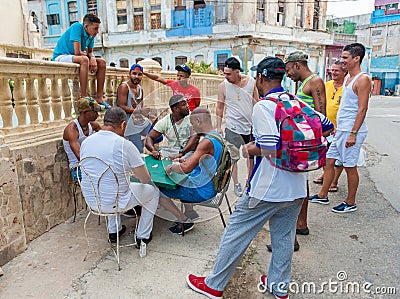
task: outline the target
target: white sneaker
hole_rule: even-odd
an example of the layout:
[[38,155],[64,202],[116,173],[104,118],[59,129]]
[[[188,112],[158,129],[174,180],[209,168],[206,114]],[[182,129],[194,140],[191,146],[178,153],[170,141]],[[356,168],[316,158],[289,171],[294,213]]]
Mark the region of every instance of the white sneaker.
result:
[[240,183],[239,183],[235,185],[234,186],[234,192],[236,196],[241,197],[243,193],[243,191],[242,187]]

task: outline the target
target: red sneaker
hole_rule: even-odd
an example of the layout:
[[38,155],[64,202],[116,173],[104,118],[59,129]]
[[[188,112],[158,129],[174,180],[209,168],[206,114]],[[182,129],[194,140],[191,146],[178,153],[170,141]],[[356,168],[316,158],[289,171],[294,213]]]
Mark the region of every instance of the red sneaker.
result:
[[222,291],[218,291],[210,288],[205,284],[205,277],[198,277],[194,275],[190,274],[185,278],[189,287],[193,290],[206,296],[209,298],[214,299],[221,299],[222,297],[223,292]]
[[[261,276],[260,277],[260,282],[258,286],[258,290],[263,293],[267,291],[270,292],[272,292],[268,289],[267,284],[267,275],[265,274]],[[288,294],[282,296],[280,295],[272,294],[274,295],[276,299],[289,299],[289,298]]]

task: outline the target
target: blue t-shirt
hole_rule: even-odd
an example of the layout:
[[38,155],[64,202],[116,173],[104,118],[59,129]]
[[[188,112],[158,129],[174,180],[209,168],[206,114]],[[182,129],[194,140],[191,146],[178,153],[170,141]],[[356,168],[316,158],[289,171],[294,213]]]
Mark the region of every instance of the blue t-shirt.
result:
[[70,26],[64,34],[59,39],[53,53],[52,60],[54,61],[57,56],[64,55],[75,55],[74,46],[75,41],[81,43],[81,51],[85,51],[87,47],[91,49],[94,47],[94,37],[90,36],[86,31],[82,23],[77,22]]

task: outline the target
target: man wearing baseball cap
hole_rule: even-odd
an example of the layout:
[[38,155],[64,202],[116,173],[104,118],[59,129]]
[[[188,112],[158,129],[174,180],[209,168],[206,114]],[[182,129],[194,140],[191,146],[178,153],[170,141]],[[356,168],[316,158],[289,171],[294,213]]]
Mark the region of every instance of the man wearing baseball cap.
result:
[[85,97],[78,100],[76,106],[78,118],[68,124],[63,133],[63,145],[69,162],[69,166],[73,180],[76,181],[80,178],[80,171],[73,167],[80,161],[80,146],[84,139],[85,139],[93,133],[98,131],[101,127],[99,123],[96,120],[98,116],[98,112],[105,111],[106,107],[90,97]]
[[143,67],[139,64],[134,63],[131,67],[129,73],[129,80],[120,84],[117,90],[117,98],[116,102],[118,107],[122,108],[127,113],[127,127],[125,131],[125,135],[138,149],[141,154],[143,152],[144,144],[142,140],[142,136],[146,136],[150,130],[155,119],[155,117],[150,115],[150,107],[144,106],[143,89],[140,84],[143,77]]
[[200,105],[201,98],[199,89],[193,85],[189,83],[189,78],[191,75],[191,70],[189,66],[183,64],[175,66],[175,70],[177,70],[177,81],[169,79],[166,79],[156,74],[151,73],[143,72],[144,75],[151,79],[159,82],[165,85],[168,85],[172,90],[173,95],[180,95],[184,96],[188,104],[190,112]]
[[[252,119],[252,125],[255,141],[244,145],[243,156],[255,155],[256,161],[250,181],[250,186],[248,191],[237,203],[224,232],[212,273],[205,277],[199,277],[192,274],[187,275],[186,280],[190,288],[211,298],[222,298],[224,290],[251,241],[268,221],[270,228],[270,235],[274,253],[269,264],[268,274],[261,275],[258,288],[260,292],[270,291],[278,299],[287,299],[291,273],[291,269],[296,222],[303,200],[306,195],[306,173],[300,173],[290,172],[276,168],[269,162],[268,157],[275,154],[275,150],[279,144],[280,134],[276,125],[275,117],[276,103],[272,101],[264,99],[254,105]],[[257,71],[256,80],[256,86],[261,96],[275,98],[284,92],[281,82],[285,73],[285,65],[281,59],[273,57],[265,57],[253,70]],[[321,121],[334,126],[322,115]],[[284,95],[280,98],[284,101],[290,100],[288,96]]]
[[[284,61],[285,63],[286,75],[295,82],[302,82],[296,93],[296,97],[300,99],[322,114],[326,115],[326,94],[324,81],[315,73],[310,70],[308,63],[309,55],[302,51],[294,51],[286,56]],[[308,235],[309,231],[307,222],[308,204],[308,194],[307,197],[304,201],[297,223],[297,228],[296,233],[302,235]],[[307,180],[307,190],[309,189]]]

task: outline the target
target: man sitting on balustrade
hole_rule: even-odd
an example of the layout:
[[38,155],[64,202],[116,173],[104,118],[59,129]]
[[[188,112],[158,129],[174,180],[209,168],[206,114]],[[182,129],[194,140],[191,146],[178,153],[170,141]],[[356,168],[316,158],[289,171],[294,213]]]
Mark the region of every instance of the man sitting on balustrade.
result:
[[78,99],[77,108],[78,118],[69,123],[64,130],[63,137],[63,145],[68,159],[72,177],[75,182],[82,177],[81,176],[80,171],[74,167],[80,160],[80,147],[83,141],[91,134],[100,130],[101,126],[96,120],[100,111],[104,111],[106,107],[97,103],[97,101],[89,97]]
[[59,39],[53,53],[52,60],[59,62],[77,63],[80,64],[79,78],[80,82],[81,97],[87,96],[88,75],[89,71],[93,74],[96,74],[97,84],[96,98],[97,102],[103,104],[108,107],[109,106],[104,100],[103,96],[106,68],[106,63],[104,59],[100,58],[96,58],[93,52],[94,43],[94,39],[98,33],[101,21],[98,17],[92,14],[86,14],[83,19],[83,23],[79,23],[77,22],[71,25]]
[[194,225],[191,219],[181,212],[170,198],[183,200],[186,202],[202,202],[213,198],[216,194],[210,175],[210,173],[215,173],[222,151],[222,145],[217,137],[222,139],[221,135],[213,129],[210,113],[208,109],[202,107],[198,107],[190,114],[190,121],[196,134],[204,137],[197,147],[193,154],[188,158],[178,158],[164,169],[169,176],[173,172],[190,175],[182,185],[175,189],[171,189],[160,188],[160,204],[174,215],[178,221],[175,226],[168,228],[173,233],[182,234],[182,227],[184,232],[190,231]]
[[[144,105],[143,87],[140,84],[143,77],[143,67],[136,63],[131,66],[129,73],[129,80],[120,84],[117,90],[117,106],[123,109],[127,114],[128,119],[127,122],[127,127],[125,131],[125,135],[138,149],[141,154],[143,151],[144,143],[141,136],[146,136],[152,127],[152,123],[156,122],[156,117],[150,114],[150,107]],[[156,143],[162,140],[162,135],[156,142]]]
[[[102,160],[110,166],[115,172],[117,176],[118,188],[118,207],[120,211],[130,210],[137,205],[143,206],[136,234],[137,248],[139,248],[142,242],[147,243],[151,241],[154,215],[158,205],[159,193],[158,188],[150,184],[151,178],[144,161],[136,147],[129,141],[123,137],[126,126],[126,114],[120,107],[113,107],[106,112],[104,116],[104,125],[100,131],[86,139],[82,144],[81,151],[82,165],[85,169],[85,175],[82,176],[82,193],[88,205],[93,209],[97,209],[96,202],[90,182],[88,177],[97,182],[101,174],[98,170],[102,168],[101,162],[97,160],[82,160],[86,157],[93,156]],[[108,173],[104,177],[105,186],[102,185],[103,194],[102,199],[104,206],[104,212],[109,212],[115,209],[115,189],[115,178]],[[108,216],[108,226],[109,238],[111,242],[117,242],[117,229],[115,216]],[[118,219],[119,226],[118,230],[120,235],[126,231],[126,227],[122,225],[120,219]],[[130,173],[141,182],[130,182]],[[107,184],[107,180],[113,182],[113,184]]]

